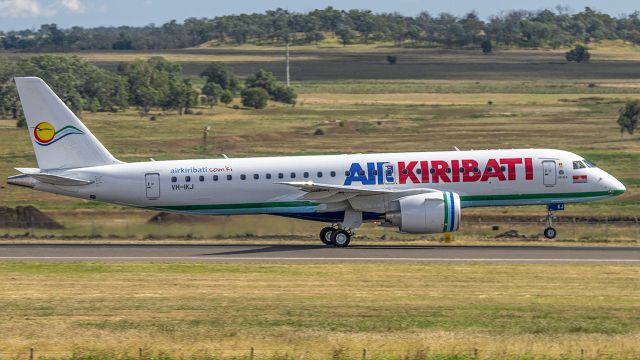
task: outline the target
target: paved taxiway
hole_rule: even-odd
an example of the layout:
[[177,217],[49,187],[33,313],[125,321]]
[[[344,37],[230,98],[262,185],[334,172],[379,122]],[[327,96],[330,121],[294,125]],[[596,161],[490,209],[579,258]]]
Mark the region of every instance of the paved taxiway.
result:
[[612,262],[640,264],[640,247],[569,247],[535,246],[417,246],[352,245],[348,248],[337,248],[318,245],[243,245],[185,244],[0,244],[0,261],[18,260],[29,261],[214,261],[400,261],[428,262],[449,261],[506,262]]

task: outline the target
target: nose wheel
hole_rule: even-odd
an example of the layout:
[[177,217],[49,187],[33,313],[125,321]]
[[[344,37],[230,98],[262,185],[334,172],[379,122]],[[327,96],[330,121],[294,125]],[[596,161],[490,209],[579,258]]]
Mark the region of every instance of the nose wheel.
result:
[[546,227],[543,232],[543,235],[548,239],[553,239],[555,238],[557,233],[555,228],[552,226],[552,222],[554,217],[552,211],[548,211],[548,213],[546,217]]

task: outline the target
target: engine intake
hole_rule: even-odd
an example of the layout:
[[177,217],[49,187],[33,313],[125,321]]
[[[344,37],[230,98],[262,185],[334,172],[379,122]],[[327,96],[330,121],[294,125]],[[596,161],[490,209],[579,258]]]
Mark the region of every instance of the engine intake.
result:
[[394,226],[398,226],[400,231],[410,233],[429,233],[452,232],[458,230],[460,222],[460,199],[458,194],[451,192],[436,191],[428,193],[413,195],[401,198],[397,200],[399,207],[398,211],[387,212],[385,215],[387,222]]

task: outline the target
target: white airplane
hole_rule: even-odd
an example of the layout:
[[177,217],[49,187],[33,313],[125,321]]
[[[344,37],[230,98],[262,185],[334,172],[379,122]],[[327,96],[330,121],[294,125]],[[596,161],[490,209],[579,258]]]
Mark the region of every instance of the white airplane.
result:
[[321,242],[339,247],[348,246],[352,234],[365,222],[379,222],[408,233],[431,233],[452,232],[459,229],[461,209],[467,207],[521,205],[548,205],[544,237],[555,238],[556,230],[552,227],[553,211],[564,209],[564,204],[605,199],[622,194],[626,189],[620,181],[576,154],[562,150],[536,149],[392,153],[336,155],[203,159],[125,163],[116,159],[109,152],[41,79],[32,77],[15,78],[39,168],[16,168],[22,174],[8,177],[8,183],[46,192],[148,209],[193,214],[227,215],[240,214],[268,214],[333,223],[320,231]]

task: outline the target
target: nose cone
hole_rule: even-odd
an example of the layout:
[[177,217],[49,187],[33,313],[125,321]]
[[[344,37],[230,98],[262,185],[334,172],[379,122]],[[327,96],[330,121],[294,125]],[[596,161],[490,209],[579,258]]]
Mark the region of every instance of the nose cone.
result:
[[623,194],[626,190],[626,187],[619,180],[614,177],[610,175],[608,180],[607,183],[608,188],[609,186],[609,191],[614,195],[619,195]]

